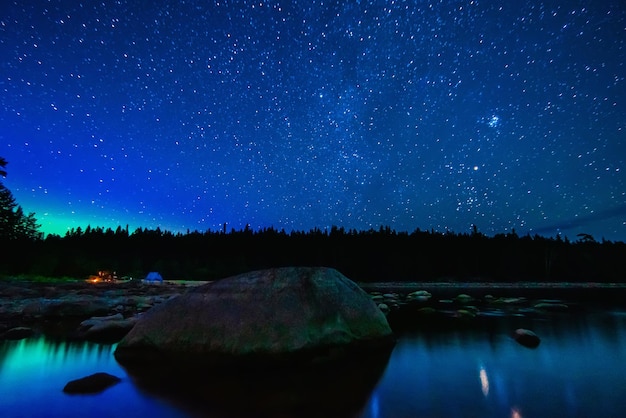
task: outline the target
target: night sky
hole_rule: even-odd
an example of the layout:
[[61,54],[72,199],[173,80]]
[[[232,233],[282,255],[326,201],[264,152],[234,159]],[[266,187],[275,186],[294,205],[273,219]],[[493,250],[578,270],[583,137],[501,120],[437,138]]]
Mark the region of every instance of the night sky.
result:
[[3,1],[0,10],[0,155],[8,160],[6,184],[26,212],[35,212],[44,232],[63,234],[71,227],[158,227],[176,232],[228,229],[275,227],[286,231],[337,226],[365,230],[387,225],[399,231],[425,230],[471,232],[473,224],[486,235],[512,232],[576,238],[577,233],[590,233],[597,239],[626,240],[626,4],[622,0],[558,1],[435,0],[431,1],[98,1]]

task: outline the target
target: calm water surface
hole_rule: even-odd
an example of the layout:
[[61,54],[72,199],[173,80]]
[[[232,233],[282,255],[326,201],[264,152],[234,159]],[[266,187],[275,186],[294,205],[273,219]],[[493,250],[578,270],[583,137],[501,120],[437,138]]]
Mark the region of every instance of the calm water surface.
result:
[[[370,418],[389,417],[618,417],[626,417],[626,312],[613,311],[581,315],[564,315],[545,320],[533,320],[522,318],[493,318],[478,327],[432,332],[408,332],[401,336],[380,379],[357,416]],[[76,417],[95,416],[108,417],[131,416],[169,417],[218,416],[213,413],[194,411],[142,391],[116,362],[112,354],[115,346],[86,343],[55,342],[41,337],[17,341],[0,341],[0,417]],[[61,390],[68,381],[96,372],[106,372],[123,378],[121,383],[97,395],[66,395]],[[535,350],[520,346],[509,337],[509,331],[521,326],[534,329],[543,340]],[[238,416],[225,411],[220,416]]]
[[[373,393],[363,414],[364,417],[508,417],[626,417],[626,313],[614,312],[600,315],[596,314],[582,317],[560,317],[549,321],[501,320],[486,329],[422,335],[405,335],[396,346],[384,375]],[[543,340],[537,349],[529,349],[519,345],[508,336],[508,332],[520,326],[532,327]]]

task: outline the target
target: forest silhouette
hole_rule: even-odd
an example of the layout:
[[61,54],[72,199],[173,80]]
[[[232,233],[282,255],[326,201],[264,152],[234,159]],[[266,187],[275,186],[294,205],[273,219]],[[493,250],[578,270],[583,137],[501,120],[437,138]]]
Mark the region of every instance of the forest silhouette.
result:
[[[34,213],[26,214],[0,180],[0,276],[85,278],[103,271],[116,272],[117,276],[141,278],[151,271],[158,271],[167,279],[214,280],[253,270],[285,266],[323,266],[336,268],[351,279],[362,282],[460,281],[515,282],[521,281],[546,282],[623,282],[626,269],[626,244],[622,242],[597,241],[590,234],[580,233],[575,243],[561,237],[549,238],[540,235],[519,237],[514,231],[489,237],[479,232],[475,224],[471,233],[442,233],[434,231],[397,232],[388,226],[365,231],[349,230],[334,226],[329,230],[293,231],[289,233],[271,228],[254,231],[248,226],[242,230],[228,230],[225,223],[221,231],[174,233],[159,229],[138,228],[130,234],[128,226],[115,229],[89,226],[70,230],[63,237],[50,233],[44,240]],[[7,161],[0,156],[0,177],[6,177]]]
[[226,226],[220,231],[177,233],[155,229],[139,228],[132,232],[125,228],[88,227],[72,229],[63,237],[52,234],[43,239],[38,237],[4,240],[1,255],[0,274],[11,276],[19,275],[84,278],[103,270],[115,271],[117,275],[143,279],[149,271],[159,271],[165,279],[213,280],[248,271],[279,266],[321,266],[334,267],[353,280],[363,282],[451,281],[515,282],[522,281],[545,282],[622,282],[626,271],[626,243],[607,241],[598,242],[589,234],[580,234],[574,242],[559,237],[549,238],[537,235],[518,236],[515,232],[488,237],[475,229],[470,233],[443,233],[432,231],[397,232],[389,227],[362,231],[333,227],[329,230],[294,231],[289,233],[271,228],[255,231],[248,228],[226,232]]

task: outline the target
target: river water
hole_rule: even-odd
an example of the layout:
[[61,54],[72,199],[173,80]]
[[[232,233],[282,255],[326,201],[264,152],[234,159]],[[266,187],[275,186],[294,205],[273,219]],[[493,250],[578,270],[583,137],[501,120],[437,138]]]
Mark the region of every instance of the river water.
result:
[[[378,381],[366,395],[361,406],[349,415],[369,418],[392,417],[496,417],[500,418],[573,417],[626,417],[626,312],[618,309],[601,310],[595,309],[590,312],[552,315],[548,318],[498,317],[481,320],[477,326],[447,328],[443,330],[405,330],[400,337]],[[134,381],[113,357],[114,345],[58,341],[37,337],[18,341],[0,341],[0,417],[143,417],[240,416],[240,411],[201,409],[176,402],[137,386]],[[122,382],[97,395],[66,395],[61,390],[67,382],[96,372],[106,372],[122,378]],[[510,332],[520,326],[533,329],[542,339],[537,349],[523,347],[510,338]],[[333,416],[332,408],[322,409],[325,416]]]

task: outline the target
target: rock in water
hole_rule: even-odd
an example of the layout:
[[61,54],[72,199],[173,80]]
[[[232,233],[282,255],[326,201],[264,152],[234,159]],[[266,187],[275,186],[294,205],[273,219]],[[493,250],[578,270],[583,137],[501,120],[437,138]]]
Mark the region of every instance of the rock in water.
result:
[[109,387],[118,383],[122,380],[115,376],[101,372],[68,382],[63,389],[63,392],[70,394],[95,394],[103,391]]
[[17,327],[10,329],[3,333],[0,333],[0,340],[4,339],[11,340],[19,340],[27,338],[33,335],[34,331],[28,327]]
[[135,326],[118,345],[115,355],[141,390],[172,402],[192,405],[207,416],[213,415],[244,416],[355,416],[361,411],[385,368],[392,348],[393,336],[385,316],[367,294],[354,283],[335,270],[327,268],[279,268],[243,274],[195,288],[148,311],[139,318]]
[[520,328],[515,330],[513,334],[513,339],[519,343],[519,344],[524,346],[528,348],[535,348],[539,346],[540,342],[540,338],[532,331],[525,329]]
[[116,359],[125,365],[153,363],[159,364],[163,360],[208,364],[238,364],[243,359],[266,360],[271,359],[296,358],[317,361],[341,354],[354,347],[388,346],[393,339],[392,332],[384,315],[364,290],[334,269],[322,268],[287,267],[250,272],[197,287],[150,310],[139,319],[134,327],[120,342],[115,352]]

